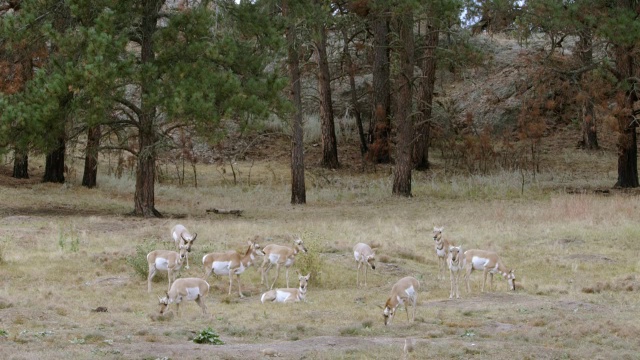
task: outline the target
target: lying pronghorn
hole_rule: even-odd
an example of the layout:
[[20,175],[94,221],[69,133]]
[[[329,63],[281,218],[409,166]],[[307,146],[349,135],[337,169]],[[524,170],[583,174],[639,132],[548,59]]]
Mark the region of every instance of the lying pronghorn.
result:
[[[281,266],[285,266],[286,272],[286,283],[289,288],[289,280],[288,275],[289,267],[294,263],[296,255],[301,251],[306,253],[307,249],[305,248],[302,240],[299,237],[294,240],[294,247],[283,246],[274,244],[267,245],[263,250],[264,254],[265,254],[261,268],[262,276],[261,283],[266,285],[267,289],[272,289],[276,282],[279,276],[279,271]],[[269,287],[268,272],[274,264],[276,267],[276,274],[273,283]]]
[[[191,233],[187,230],[185,226],[179,224],[174,226],[171,232],[176,246],[179,250],[180,245],[184,245],[187,251],[187,252],[191,252],[191,248],[194,241],[196,240],[197,234],[191,235]],[[187,263],[184,269],[189,269],[189,265],[188,254],[187,255]]]
[[238,289],[240,297],[244,297],[241,291],[240,274],[254,263],[255,257],[257,255],[264,255],[259,244],[249,240],[248,243],[249,246],[244,256],[236,251],[231,251],[223,253],[211,253],[204,255],[202,260],[205,271],[204,280],[213,272],[217,275],[229,275],[229,294],[230,296],[233,280],[233,274],[237,276]]
[[154,250],[147,255],[147,259],[149,268],[148,281],[148,292],[151,292],[151,283],[158,270],[163,271],[167,271],[168,273],[169,288],[171,287],[173,271],[177,271],[181,268],[187,253],[186,247],[183,245],[179,245],[180,253],[168,250]]
[[435,248],[436,254],[438,258],[439,272],[439,278],[443,280],[445,279],[444,271],[445,271],[449,248],[453,244],[451,244],[443,237],[443,233],[444,227],[434,227],[433,232],[433,239],[435,243]]
[[417,298],[417,292],[420,285],[418,280],[413,277],[404,277],[394,284],[392,288],[390,297],[386,301],[383,313],[385,325],[388,325],[392,319],[398,306],[404,304],[407,313],[407,317],[409,321],[409,314],[407,301],[411,301],[413,308],[412,316],[410,321],[414,321],[415,317]]
[[305,301],[306,294],[308,281],[310,277],[310,273],[304,276],[298,273],[299,283],[299,288],[292,288],[278,289],[270,290],[264,293],[261,297],[261,301],[264,305],[265,302],[272,302],[283,303]]
[[460,274],[463,270],[464,264],[464,255],[461,246],[450,246],[449,248],[447,262],[450,272],[450,279],[451,283],[450,298],[452,299],[455,293],[456,298],[460,298],[459,293],[459,280]]
[[175,303],[176,305],[176,315],[179,315],[179,306],[182,301],[189,301],[193,300],[201,307],[203,314],[206,314],[206,308],[203,299],[209,292],[209,285],[205,280],[198,278],[180,278],[173,282],[165,298],[159,298],[160,312],[162,316],[170,304]]
[[360,286],[359,276],[361,267],[362,267],[364,263],[364,285],[367,286],[367,278],[368,266],[375,270],[375,247],[373,250],[369,245],[362,243],[358,243],[353,247],[354,255],[355,259],[358,265],[357,272],[357,286]]
[[483,274],[482,293],[484,291],[487,275],[488,273],[490,276],[490,291],[493,287],[492,282],[494,273],[500,273],[508,282],[509,288],[514,291],[516,290],[515,279],[515,270],[509,270],[501,261],[498,255],[494,252],[474,249],[465,251],[465,265],[466,271],[465,276],[467,291],[470,292],[469,278],[473,270],[482,270]]

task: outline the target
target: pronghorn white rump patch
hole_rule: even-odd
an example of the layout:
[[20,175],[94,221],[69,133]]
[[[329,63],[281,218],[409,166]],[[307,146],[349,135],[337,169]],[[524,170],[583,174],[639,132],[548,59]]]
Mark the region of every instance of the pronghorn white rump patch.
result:
[[155,259],[155,265],[156,269],[164,271],[168,271],[169,260],[168,262],[168,260],[164,258],[159,257]]
[[190,301],[194,300],[200,296],[200,292],[199,287],[193,287],[189,288],[186,288],[187,295],[185,300],[189,300]]

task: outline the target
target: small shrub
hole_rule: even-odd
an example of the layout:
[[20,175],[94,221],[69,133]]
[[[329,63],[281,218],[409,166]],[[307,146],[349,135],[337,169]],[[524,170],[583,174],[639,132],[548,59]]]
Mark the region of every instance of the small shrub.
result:
[[[126,263],[135,271],[133,272],[142,278],[142,279],[146,279],[148,275],[148,271],[147,254],[152,251],[155,250],[156,246],[155,242],[143,242],[145,243],[136,246],[136,254],[126,257]],[[157,274],[154,279],[158,278]]]
[[214,331],[210,326],[200,332],[193,340],[193,342],[200,344],[223,345],[224,343]]
[[310,274],[310,280],[314,286],[322,287],[323,283],[321,275],[324,267],[324,260],[321,255],[322,251],[321,241],[316,234],[305,232],[301,237],[308,252],[299,254],[296,257],[296,267],[298,268],[302,275]]
[[8,332],[6,330],[2,329],[0,329],[0,337],[8,337]]

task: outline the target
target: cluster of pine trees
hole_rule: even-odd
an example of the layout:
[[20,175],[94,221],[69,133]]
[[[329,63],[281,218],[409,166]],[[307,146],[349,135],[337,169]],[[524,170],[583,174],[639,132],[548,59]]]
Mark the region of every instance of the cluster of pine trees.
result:
[[[595,0],[573,1],[541,0],[252,0],[173,0],[0,0],[0,147],[14,154],[14,177],[28,177],[28,155],[34,152],[46,154],[44,181],[64,182],[66,142],[79,136],[86,136],[85,165],[82,184],[90,188],[97,184],[97,163],[99,153],[119,148],[135,156],[135,215],[162,216],[155,208],[154,189],[158,156],[174,145],[175,130],[187,128],[212,141],[225,135],[221,120],[231,119],[243,125],[257,123],[274,113],[291,125],[291,203],[305,203],[303,136],[303,82],[313,81],[321,121],[322,167],[340,167],[334,121],[335,79],[349,83],[349,106],[355,118],[361,152],[371,162],[394,162],[393,194],[411,196],[411,171],[428,169],[436,68],[460,56],[451,37],[462,31],[481,32],[509,31],[524,39],[535,34],[545,34],[550,55],[565,42],[576,41],[575,61],[558,66],[550,57],[539,60],[553,77],[564,79],[581,104],[585,148],[597,148],[595,105],[604,101],[616,102],[611,111],[617,120],[619,187],[638,187],[636,135],[640,79],[640,2],[633,0]],[[544,117],[544,112],[531,110],[548,105],[548,88],[523,106],[524,113]],[[356,87],[356,78],[370,74],[371,88]]]

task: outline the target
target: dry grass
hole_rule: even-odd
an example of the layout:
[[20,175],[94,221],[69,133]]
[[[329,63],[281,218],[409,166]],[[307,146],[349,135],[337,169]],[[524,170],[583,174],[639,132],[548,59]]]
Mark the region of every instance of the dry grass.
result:
[[[199,188],[159,184],[156,195],[157,208],[169,217],[162,219],[138,219],[124,215],[132,209],[132,181],[101,177],[99,189],[33,183],[0,188],[0,269],[3,280],[0,289],[0,345],[9,359],[62,358],[180,358],[261,359],[264,347],[273,348],[285,358],[334,359],[400,359],[405,338],[416,339],[410,358],[548,359],[563,358],[634,358],[640,349],[637,325],[639,252],[638,197],[627,194],[566,194],[562,188],[580,188],[585,178],[557,170],[527,180],[523,193],[520,173],[503,173],[483,177],[449,176],[436,170],[426,175],[416,173],[413,199],[400,199],[390,196],[390,175],[385,171],[356,175],[312,169],[306,206],[290,206],[286,166],[275,163],[236,163],[236,183],[216,166],[200,166]],[[209,277],[213,289],[206,301],[210,314],[203,317],[194,302],[183,304],[180,317],[157,317],[157,296],[163,292],[167,278],[159,275],[152,294],[146,293],[146,282],[129,263],[141,245],[172,249],[169,232],[177,221],[198,233],[189,270],[182,270],[180,276],[202,276],[201,256],[210,251],[245,250],[247,240],[261,234],[265,244],[280,241],[290,234],[301,234],[314,255],[300,255],[297,266],[313,272],[306,303],[260,305],[260,275],[252,268],[241,275],[245,299],[227,295],[228,278]],[[505,281],[496,275],[494,293],[479,294],[481,274],[472,274],[472,292],[456,302],[448,299],[449,283],[436,281],[438,270],[431,234],[432,226],[445,226],[449,238],[466,249],[479,248],[498,251],[508,267],[515,267],[520,291],[508,293]],[[402,309],[390,327],[383,326],[380,308],[397,278],[414,275],[422,282],[416,322],[409,324]],[[379,245],[377,270],[369,272],[369,287],[355,289],[356,275],[351,249],[357,241]],[[207,327],[212,327],[226,344],[214,348],[188,341]],[[244,209],[242,217],[205,213],[211,207]],[[613,184],[612,174],[596,173],[598,183]],[[277,286],[285,286],[283,273]],[[94,311],[102,305],[108,312]]]

